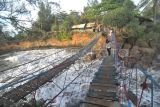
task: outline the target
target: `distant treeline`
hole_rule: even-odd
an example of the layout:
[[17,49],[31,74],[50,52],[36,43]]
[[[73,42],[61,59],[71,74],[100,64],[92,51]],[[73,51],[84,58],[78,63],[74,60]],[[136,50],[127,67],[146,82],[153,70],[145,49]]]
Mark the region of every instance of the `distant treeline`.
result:
[[[99,2],[96,0],[88,0],[88,4],[81,13],[74,11],[69,12],[71,13],[65,13],[67,12],[60,11],[60,5],[57,3],[49,2],[45,2],[42,0],[41,2],[35,3],[31,2],[30,4],[38,6],[39,9],[38,16],[37,20],[33,22],[31,27],[27,29],[24,28],[26,27],[16,27],[18,26],[15,26],[19,24],[15,17],[11,17],[7,18],[6,19],[10,20],[12,25],[13,25],[18,29],[18,34],[17,34],[13,37],[7,32],[3,32],[2,27],[3,29],[3,24],[0,24],[1,25],[0,30],[0,41],[25,40],[46,39],[51,37],[55,37],[59,39],[70,39],[71,33],[71,29],[73,25],[77,25],[82,23],[93,22],[100,24],[101,24],[106,27],[113,28],[117,35],[123,38],[123,43],[122,47],[127,43],[132,44],[132,48],[136,43],[138,40],[142,40],[143,42],[147,43],[149,47],[152,47],[152,45],[158,44],[160,40],[160,23],[160,6],[158,0],[154,1],[155,0],[151,0],[149,3],[148,0],[141,0],[138,6],[134,5],[134,3],[130,0],[101,0],[103,1]],[[54,12],[53,7],[57,9]],[[145,8],[141,11],[139,10],[143,8]],[[3,18],[1,17],[0,17],[1,20]],[[5,18],[4,16],[3,19]]]

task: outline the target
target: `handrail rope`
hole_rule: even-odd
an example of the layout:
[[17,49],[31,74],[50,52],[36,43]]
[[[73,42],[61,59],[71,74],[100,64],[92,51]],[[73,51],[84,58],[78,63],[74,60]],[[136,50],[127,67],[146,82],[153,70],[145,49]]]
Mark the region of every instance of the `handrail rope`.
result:
[[[143,67],[139,66],[140,71],[143,72],[144,76],[145,74],[147,78],[148,76],[148,80],[149,78],[153,83],[153,84],[159,88],[160,90],[160,85],[153,79],[152,75],[151,75],[146,72],[147,70],[146,71]],[[132,77],[133,69],[131,74],[130,72],[129,81],[129,87],[130,89],[130,85]],[[137,90],[138,92],[138,82],[137,84],[138,81],[136,81],[136,91],[136,95],[138,95]],[[139,107],[142,97],[143,93],[143,89],[142,91],[139,103],[137,102],[138,105],[137,106]],[[136,80],[137,80],[137,75],[138,77],[137,72],[137,67],[136,70]],[[116,43],[116,50],[118,46],[117,43],[116,41]],[[130,107],[130,105],[128,102],[128,107]],[[115,60],[117,63],[116,59]],[[115,58],[116,58],[116,57],[115,56]]]
[[[71,95],[73,95],[74,89],[75,89],[76,85],[74,84],[74,87],[72,88],[73,91],[71,92],[72,94]],[[61,106],[61,102],[62,102],[63,97],[61,98],[59,106]],[[75,70],[77,73],[78,70],[76,70],[75,64],[73,65]],[[81,63],[85,63],[83,59],[81,60]],[[80,84],[84,83],[83,80],[80,81]],[[82,90],[80,92],[78,92],[78,96],[82,92]],[[79,85],[79,91],[81,86]],[[79,66],[81,66],[79,62]],[[83,68],[79,68],[79,70]],[[83,76],[82,74],[81,76]],[[88,81],[86,79],[85,80]],[[79,75],[79,73],[78,74]],[[64,88],[64,86],[63,87]],[[67,73],[67,72],[66,72]],[[72,83],[73,84],[73,83]],[[74,94],[75,95],[75,94]]]
[[[138,78],[137,75],[138,77],[138,72],[136,67],[136,96],[138,96]],[[137,99],[136,106],[137,107],[138,107],[138,101]]]
[[125,95],[127,99],[128,103],[128,107],[131,107],[131,102],[130,104],[128,92],[126,88],[126,84],[123,85]]
[[[128,93],[126,87],[126,83],[125,85],[123,80],[123,85],[124,93],[126,96],[128,103],[128,107],[131,107],[131,104],[129,100]],[[116,39],[115,37],[116,50],[115,57],[116,67],[118,63],[118,51],[119,49],[118,44],[116,40]],[[124,64],[121,65],[124,66]],[[126,77],[126,72],[125,75]],[[131,75],[131,74],[130,73],[130,75]],[[120,105],[121,107],[121,104]]]
[[[118,45],[116,39],[114,34],[115,49],[114,56],[113,54],[115,62],[115,67],[117,67],[118,61],[118,56],[117,52],[118,54],[117,48],[118,50]],[[121,107],[121,103],[123,98],[122,98],[121,94],[124,92],[121,90],[122,87],[120,85],[120,88],[119,92],[120,90],[119,95],[119,102],[118,100],[119,104],[119,107]]]
[[[36,72],[40,71],[52,65],[51,65],[54,64],[55,62],[51,64],[48,64],[47,66],[44,67],[37,70],[36,71],[30,74],[29,74],[18,80],[20,80],[14,81],[7,84],[6,84],[0,87],[0,90],[6,89],[6,88],[10,87],[16,84],[18,84],[22,82],[35,78],[36,77],[40,76],[42,74],[43,75],[43,74],[46,74],[46,72],[41,72],[41,73],[34,75]],[[60,60],[57,60],[56,62],[60,61]],[[67,55],[66,57],[68,57]],[[72,56],[72,55],[69,55]],[[32,75],[32,76],[31,75]],[[31,76],[31,77],[30,77]]]
[[142,99],[143,93],[146,88],[146,84],[147,78],[146,76],[145,80],[142,85],[142,89],[140,97],[138,104],[138,107],[139,107]]
[[129,90],[131,86],[131,81],[133,77],[132,76],[133,72],[133,68],[129,75]]
[[[41,68],[27,75],[33,74],[34,72],[37,72],[38,70],[41,70]],[[16,78],[18,76],[22,75],[23,73],[21,73],[15,76],[14,78]],[[56,63],[62,59],[57,60],[57,59],[53,59],[56,60],[56,62],[53,62]],[[27,72],[32,71],[33,69],[35,69],[34,67],[33,69],[30,70],[27,70]],[[42,68],[46,68],[46,66],[48,67],[48,65],[51,65],[51,64],[46,65],[45,67],[42,67]],[[39,63],[35,64],[38,65]],[[65,57],[64,57],[65,58]],[[53,61],[53,60],[52,60]],[[52,63],[53,64],[53,63]]]
[[21,66],[23,66],[30,63],[43,59],[58,53],[63,51],[65,50],[61,50],[59,51],[58,51],[54,53],[41,57],[30,61],[22,64],[19,64],[15,66],[10,67],[6,69],[0,71],[0,72],[4,72],[9,70],[12,69],[17,68]]
[[86,68],[87,70],[89,66],[90,68],[91,66],[94,62],[97,62],[95,61],[90,64],[90,65],[86,66],[84,70],[69,83],[56,95],[46,104],[43,106],[46,107],[56,98],[65,90],[71,85],[69,84],[72,84],[80,75],[81,77],[81,73],[82,75],[85,71]]
[[[98,40],[101,35],[101,33],[99,33],[91,42],[87,44],[88,45],[84,47],[86,48],[80,49],[79,53],[78,51],[77,54],[74,55],[64,61],[58,65],[53,68],[53,70],[60,67],[61,66],[63,67],[61,68],[67,69],[68,64],[69,65],[70,65],[76,61],[77,60],[78,60],[87,53]],[[36,78],[35,80],[39,79],[39,77],[44,77],[44,75],[46,73],[51,72],[52,69],[47,72],[43,73],[43,74],[39,75],[40,76]],[[54,76],[54,77],[58,77],[57,76],[59,73]],[[67,66],[64,66],[65,62],[67,65]],[[42,81],[39,85],[43,84],[43,83]],[[25,83],[25,86],[27,86],[27,83]],[[23,96],[25,95],[21,95],[21,97]],[[18,88],[13,89],[15,90]],[[67,63],[70,62],[69,64]],[[17,101],[16,99],[15,101]],[[11,102],[13,102],[12,100]],[[64,65],[61,65],[62,64]],[[48,77],[48,74],[47,75]],[[3,101],[3,98],[2,99]]]
[[146,69],[141,66],[138,66],[137,64],[137,68],[140,69],[141,72],[147,77],[148,77],[148,79],[152,81],[155,86],[160,89],[160,86],[156,80],[154,79],[153,78],[147,71]]

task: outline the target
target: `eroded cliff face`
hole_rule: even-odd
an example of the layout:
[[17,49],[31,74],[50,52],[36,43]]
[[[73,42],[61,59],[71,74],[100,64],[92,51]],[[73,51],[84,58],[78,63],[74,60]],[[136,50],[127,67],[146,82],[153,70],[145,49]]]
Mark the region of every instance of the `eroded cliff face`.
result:
[[80,47],[85,46],[95,35],[95,33],[91,32],[72,32],[72,34],[71,39],[63,40],[59,40],[54,37],[52,37],[46,40],[41,40],[27,41],[15,42],[5,43],[1,44],[0,49],[0,51],[13,50],[17,50],[34,48],[45,47],[51,46],[52,47],[70,47],[68,46],[74,47],[78,47],[76,46]]

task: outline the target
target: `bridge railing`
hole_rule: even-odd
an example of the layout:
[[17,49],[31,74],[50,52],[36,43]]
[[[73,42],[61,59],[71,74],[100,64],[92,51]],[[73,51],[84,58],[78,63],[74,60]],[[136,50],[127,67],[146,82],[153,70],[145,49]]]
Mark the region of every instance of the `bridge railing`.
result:
[[10,90],[2,95],[0,98],[0,105],[7,105],[7,106],[11,105],[16,102],[23,98],[27,95],[36,90],[41,86],[45,84],[47,82],[56,77],[62,73],[64,69],[66,69],[70,66],[75,63],[75,61],[80,59],[83,56],[88,53],[91,49],[97,42],[99,38],[101,35],[101,33],[99,33],[96,37],[92,39],[90,43],[88,43],[85,47],[81,49],[75,54],[65,60],[52,68],[46,71],[41,73],[32,79],[31,79],[25,83],[11,90]]
[[[127,99],[131,98],[132,103],[137,107],[140,107],[142,99],[143,99],[144,90],[148,88],[150,91],[150,106],[153,107],[155,102],[159,104],[160,106],[160,103],[155,101],[156,98],[153,97],[155,97],[154,93],[156,88],[157,89],[160,91],[160,84],[155,80],[151,74],[149,74],[150,70],[151,69],[146,69],[141,66],[137,64],[132,69],[132,70],[128,72],[128,69],[130,68],[125,67],[124,62],[124,60],[119,60],[119,54],[117,53],[121,52],[119,50],[122,50],[122,49],[120,49],[120,45],[118,44],[114,35],[113,35],[115,39],[115,49],[113,49],[114,54],[113,55],[115,60],[115,64],[117,68],[120,68],[119,70],[117,69],[117,71],[120,71],[119,78],[120,82],[122,82],[122,86],[120,86],[120,88],[124,87],[123,88],[125,92],[127,87],[128,89],[128,93],[126,92],[123,93],[126,94]],[[139,75],[140,72],[145,78],[143,83],[140,82],[142,81],[138,81],[138,78],[142,79]],[[129,51],[125,49],[123,49],[125,51],[127,52],[121,53],[125,56],[124,57],[128,58],[129,54]],[[131,92],[133,91],[133,88],[131,88],[131,85],[136,85],[135,87],[136,92],[135,93]],[[130,105],[129,99],[128,102],[128,107],[132,107]],[[138,89],[141,89],[141,92],[139,92],[140,94],[138,95]],[[148,86],[147,80],[151,81],[150,82]],[[135,75],[134,79],[133,77],[133,72]],[[136,82],[132,84],[131,84],[132,82]],[[129,94],[131,94],[131,97],[130,96]],[[160,92],[159,95],[160,97]],[[139,73],[138,71],[139,69]]]
[[[154,107],[154,105],[159,104],[158,100],[154,93],[160,91],[160,86],[159,84],[153,77],[149,72],[150,72],[150,69],[146,69],[139,65],[135,65],[135,67],[133,68],[128,68],[123,65],[124,63],[122,60],[122,66],[121,66],[119,71],[120,75],[119,79],[122,83],[121,89],[123,86],[124,90],[128,90],[127,92],[123,92],[126,94],[127,99],[125,103],[127,103],[128,100],[128,107],[131,107],[131,102],[130,104],[129,99],[131,100],[133,104],[137,107],[141,107],[142,101],[147,101],[148,104],[149,102],[150,107]],[[160,97],[160,92],[159,95]],[[150,96],[149,94],[150,92]]]
[[[55,52],[46,56],[41,57],[22,64],[20,64],[16,66],[8,68],[3,71],[0,71],[4,74],[1,74],[1,81],[6,80],[5,84],[4,84],[0,86],[0,90],[6,89],[10,87],[13,87],[14,85],[18,86],[18,84],[21,85],[18,83],[22,83],[23,84],[28,80],[32,79],[42,73],[49,69],[53,68],[53,67],[61,62],[74,54],[76,52],[72,51],[71,53],[67,55],[61,55],[61,54],[66,51],[64,50],[62,50]],[[9,77],[10,77],[10,79],[6,79]],[[44,65],[44,61],[46,62]]]
[[[141,66],[137,66],[139,65],[135,66],[145,75],[146,79],[150,80],[150,84],[151,94],[151,100],[150,98],[151,103],[151,107],[154,107],[154,92],[155,88],[160,90],[160,84],[149,74],[150,70],[151,69],[146,69]],[[143,84],[142,83],[142,85],[143,85]],[[160,104],[160,103],[159,102],[159,104]]]

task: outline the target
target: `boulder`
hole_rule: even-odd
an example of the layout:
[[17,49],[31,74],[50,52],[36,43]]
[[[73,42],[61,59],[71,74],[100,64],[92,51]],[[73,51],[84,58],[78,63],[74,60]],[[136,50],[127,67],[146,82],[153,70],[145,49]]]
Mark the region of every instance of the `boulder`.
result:
[[139,48],[139,50],[142,54],[147,55],[154,56],[155,54],[155,49],[153,48]]
[[87,61],[95,60],[97,55],[96,54],[95,52],[92,52],[88,53],[88,54],[84,56],[84,59]]

